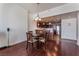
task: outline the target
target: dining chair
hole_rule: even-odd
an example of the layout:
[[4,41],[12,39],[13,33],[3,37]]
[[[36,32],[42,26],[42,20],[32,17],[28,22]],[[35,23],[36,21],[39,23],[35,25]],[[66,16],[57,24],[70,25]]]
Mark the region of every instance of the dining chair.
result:
[[26,50],[31,43],[33,49],[34,45],[34,44],[37,40],[34,39],[32,35],[32,32],[28,32],[27,34],[26,32],[27,38],[27,43]]
[[44,47],[45,47],[46,50],[46,47],[48,36],[46,32],[44,30],[43,35],[44,36],[40,37],[40,42],[42,42]]
[[33,31],[27,31],[31,34],[33,34]]

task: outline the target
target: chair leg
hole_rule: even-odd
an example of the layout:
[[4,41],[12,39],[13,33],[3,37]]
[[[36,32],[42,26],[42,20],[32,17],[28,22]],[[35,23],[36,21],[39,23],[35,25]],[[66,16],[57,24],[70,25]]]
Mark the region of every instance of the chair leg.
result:
[[45,43],[45,51],[47,47],[46,45],[46,41]]
[[28,43],[27,41],[26,50],[28,47]]
[[33,45],[34,45],[32,42],[32,48],[33,50]]
[[45,44],[45,51],[47,47],[46,46]]

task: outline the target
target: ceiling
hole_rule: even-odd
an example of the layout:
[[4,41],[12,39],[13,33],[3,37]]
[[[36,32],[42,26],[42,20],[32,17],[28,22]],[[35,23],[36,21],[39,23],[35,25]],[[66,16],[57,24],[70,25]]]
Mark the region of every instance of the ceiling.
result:
[[25,9],[25,10],[29,10],[31,14],[32,13],[35,13],[44,11],[48,9],[54,8],[62,5],[66,4],[68,3],[41,3],[39,4],[39,8],[37,10],[37,3],[7,3],[8,6],[15,5],[17,5]]
[[[44,11],[48,9],[53,8],[66,4],[67,3],[40,3],[39,5],[39,9],[37,9],[37,3],[23,3],[18,5],[21,5],[19,6],[26,8],[24,9],[28,9],[31,13],[35,13]],[[38,10],[38,11],[37,12],[37,10]]]

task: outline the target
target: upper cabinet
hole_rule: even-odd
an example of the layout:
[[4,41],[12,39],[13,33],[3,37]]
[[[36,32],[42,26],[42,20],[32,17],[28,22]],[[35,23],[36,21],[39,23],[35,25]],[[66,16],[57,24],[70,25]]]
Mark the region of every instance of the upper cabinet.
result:
[[42,19],[41,21],[37,21],[37,27],[44,28],[49,28],[53,26],[55,24],[59,24],[60,22],[60,17],[58,16],[52,16],[43,18]]

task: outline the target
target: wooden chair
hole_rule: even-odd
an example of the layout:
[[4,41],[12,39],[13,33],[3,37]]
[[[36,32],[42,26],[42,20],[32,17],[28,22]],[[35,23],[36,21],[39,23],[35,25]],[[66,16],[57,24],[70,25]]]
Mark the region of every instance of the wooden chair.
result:
[[35,30],[36,34],[42,36],[43,36],[43,30]]
[[40,37],[40,42],[42,42],[44,47],[45,47],[46,50],[46,45],[48,37],[47,33],[46,33],[44,30],[43,35],[44,36]]
[[28,31],[28,33],[33,34],[33,31]]
[[50,40],[50,30],[46,30],[46,34],[48,34],[46,36],[47,40]]
[[27,32],[29,33],[26,33],[27,37],[27,43],[26,50],[28,48],[29,44],[31,44],[33,49],[34,44],[37,40],[34,39],[31,32]]
[[45,32],[44,36],[45,38],[45,42],[44,46],[45,44],[45,50],[47,48],[47,44],[46,46],[48,39],[49,41],[49,33]]

